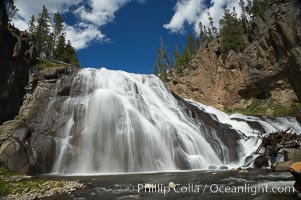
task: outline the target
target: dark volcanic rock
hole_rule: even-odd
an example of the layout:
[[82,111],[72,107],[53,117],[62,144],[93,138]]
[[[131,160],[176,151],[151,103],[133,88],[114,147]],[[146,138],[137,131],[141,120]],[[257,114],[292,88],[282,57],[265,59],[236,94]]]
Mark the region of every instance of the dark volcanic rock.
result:
[[28,82],[28,77],[32,62],[34,62],[36,55],[34,46],[32,44],[32,38],[28,33],[20,31],[7,23],[7,15],[3,12],[1,17],[0,42],[0,108],[0,124],[6,121],[11,119],[18,114],[19,108],[22,104],[23,97],[25,94],[25,89],[24,89]]

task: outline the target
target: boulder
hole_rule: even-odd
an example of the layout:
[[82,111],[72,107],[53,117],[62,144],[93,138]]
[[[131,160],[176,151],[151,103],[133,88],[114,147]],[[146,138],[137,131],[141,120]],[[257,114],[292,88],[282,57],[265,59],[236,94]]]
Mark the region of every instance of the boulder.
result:
[[290,171],[293,176],[294,177],[296,182],[295,182],[294,186],[296,190],[300,193],[301,191],[301,162],[297,162],[293,164],[290,167]]
[[228,170],[229,168],[226,166],[222,166],[218,169],[224,170]]
[[269,162],[268,158],[264,155],[261,155],[259,156],[255,159],[253,164],[255,168],[256,168],[260,169],[265,167],[269,167]]
[[0,164],[4,165],[4,166],[12,171],[17,172],[27,173],[30,169],[32,167],[28,158],[27,152],[23,144],[20,143],[15,140],[11,139],[6,141],[1,145],[0,152]]
[[299,148],[289,148],[291,149],[286,148],[284,150],[283,148],[284,154],[284,160],[287,161],[300,162],[301,160],[301,149]]
[[54,138],[51,137],[46,135],[39,135],[35,138],[34,138],[31,144],[31,145],[35,151],[36,156],[37,158],[36,162],[37,172],[35,173],[45,173],[50,172],[51,168],[52,168],[56,153],[56,144]]
[[290,166],[295,163],[292,161],[287,161],[285,162],[277,162],[273,163],[272,168],[273,171],[290,171]]

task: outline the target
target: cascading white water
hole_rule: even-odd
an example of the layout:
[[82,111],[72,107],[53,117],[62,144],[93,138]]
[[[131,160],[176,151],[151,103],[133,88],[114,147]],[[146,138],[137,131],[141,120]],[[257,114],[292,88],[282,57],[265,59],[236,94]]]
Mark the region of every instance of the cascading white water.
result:
[[[256,134],[259,133],[272,133],[278,131],[285,130],[289,128],[296,133],[301,133],[301,126],[294,117],[281,117],[273,118],[265,117],[245,116],[241,114],[237,113],[229,115],[221,111],[210,106],[206,106],[197,102],[189,101],[191,104],[196,105],[200,109],[204,111],[220,122],[229,126],[234,129],[238,132],[243,133],[247,138],[239,141],[241,148],[240,160],[238,163],[234,163],[234,166],[241,166],[245,164],[245,157],[249,156],[255,152],[259,146],[261,142],[258,138]],[[256,124],[255,127],[252,127],[252,124]]]
[[[228,144],[221,140],[219,130],[208,126],[200,121],[194,119],[188,115],[182,107],[180,102],[176,99],[158,78],[152,75],[139,75],[118,71],[112,71],[105,69],[82,69],[74,79],[70,97],[64,102],[62,110],[57,138],[57,154],[52,173],[77,174],[88,174],[134,172],[175,170],[180,169],[206,169],[211,165],[220,166],[231,162]],[[242,137],[237,143],[242,152],[238,152],[241,159],[237,161],[240,165],[242,160],[257,147],[258,142],[252,128],[245,121],[257,121],[269,132],[281,127],[273,120],[269,124],[263,120],[239,115],[229,116],[215,109],[193,102],[188,102],[208,114],[212,119],[231,127],[236,131],[228,132]],[[301,127],[294,119],[280,119],[284,126],[294,127],[301,132]],[[242,133],[253,138],[243,139]],[[240,122],[237,118],[245,120]]]

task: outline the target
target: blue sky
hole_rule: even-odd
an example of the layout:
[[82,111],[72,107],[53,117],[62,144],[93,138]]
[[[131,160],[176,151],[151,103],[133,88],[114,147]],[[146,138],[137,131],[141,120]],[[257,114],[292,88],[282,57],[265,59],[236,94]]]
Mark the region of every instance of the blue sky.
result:
[[161,36],[168,49],[171,56],[172,52],[177,44],[180,49],[185,45],[187,34],[191,33],[198,36],[198,24],[200,20],[207,25],[207,10],[214,17],[216,25],[218,25],[218,21],[222,16],[224,7],[232,8],[240,0],[87,0],[15,0],[16,5],[20,10],[14,21],[15,25],[21,29],[26,29],[28,20],[32,14],[37,15],[44,4],[49,9],[50,15],[60,10],[66,23],[64,27],[67,37],[75,47],[82,67],[92,67],[96,68],[105,67],[109,69],[120,70],[136,73],[152,74]]
[[186,39],[186,35],[180,34],[174,34],[164,28],[162,25],[168,21],[173,15],[173,7],[176,1],[151,0],[144,3],[143,4],[134,2],[128,4],[116,14],[116,17],[114,23],[108,24],[102,29],[104,33],[110,37],[110,42],[102,44],[96,43],[92,44],[90,47],[78,51],[78,56],[81,62],[81,67],[105,67],[111,69],[118,69],[136,73],[152,73],[154,63],[156,59],[160,38],[161,36],[171,52],[177,42],[179,46],[182,46]]

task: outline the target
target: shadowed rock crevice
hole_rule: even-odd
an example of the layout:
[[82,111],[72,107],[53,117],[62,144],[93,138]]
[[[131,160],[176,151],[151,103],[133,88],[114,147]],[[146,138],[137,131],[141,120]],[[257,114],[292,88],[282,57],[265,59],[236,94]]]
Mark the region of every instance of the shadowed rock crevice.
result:
[[18,114],[19,109],[22,104],[23,98],[26,92],[25,87],[28,82],[29,72],[31,65],[34,61],[36,56],[34,47],[32,43],[32,38],[28,33],[20,31],[9,24],[7,16],[2,10],[1,13],[2,15],[0,21],[1,25],[0,34],[0,98],[0,125],[5,121],[12,119]]

